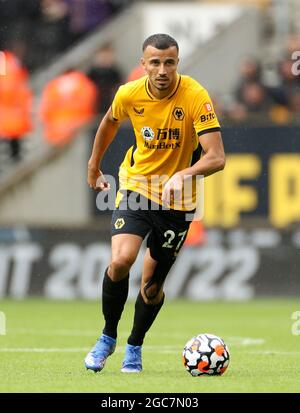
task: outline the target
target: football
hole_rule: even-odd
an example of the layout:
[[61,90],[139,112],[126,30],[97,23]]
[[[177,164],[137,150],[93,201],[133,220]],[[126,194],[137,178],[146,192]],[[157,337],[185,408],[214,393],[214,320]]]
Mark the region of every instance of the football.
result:
[[229,350],[223,339],[213,334],[204,333],[193,337],[186,344],[183,351],[183,363],[186,369],[192,376],[215,375],[222,375],[226,370],[229,364],[230,357]]

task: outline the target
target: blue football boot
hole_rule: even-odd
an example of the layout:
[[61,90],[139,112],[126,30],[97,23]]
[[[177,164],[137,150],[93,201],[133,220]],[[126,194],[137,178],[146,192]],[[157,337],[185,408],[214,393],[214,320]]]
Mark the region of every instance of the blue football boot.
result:
[[123,361],[121,372],[126,373],[140,373],[142,370],[142,356],[141,354],[142,346],[135,346],[128,344],[127,343],[125,353],[125,357]]
[[104,367],[108,356],[109,356],[115,351],[116,345],[116,339],[110,337],[104,334],[103,333],[97,341],[95,345],[92,349],[87,355],[85,359],[85,365],[87,369],[92,369],[95,373],[101,371]]

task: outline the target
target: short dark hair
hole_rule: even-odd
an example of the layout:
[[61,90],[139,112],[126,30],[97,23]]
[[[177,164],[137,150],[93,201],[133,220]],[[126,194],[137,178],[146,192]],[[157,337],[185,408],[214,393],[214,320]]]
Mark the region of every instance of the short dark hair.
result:
[[154,34],[150,36],[144,41],[142,50],[144,51],[149,45],[161,50],[164,50],[169,48],[170,47],[175,46],[178,52],[180,50],[179,49],[177,41],[173,38],[167,34],[159,33],[158,34]]

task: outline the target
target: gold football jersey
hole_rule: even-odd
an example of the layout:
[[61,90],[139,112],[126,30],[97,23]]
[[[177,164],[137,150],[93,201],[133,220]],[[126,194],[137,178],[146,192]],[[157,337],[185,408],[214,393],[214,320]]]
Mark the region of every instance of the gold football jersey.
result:
[[[212,102],[206,89],[190,77],[177,74],[176,85],[169,95],[162,99],[158,99],[151,94],[148,84],[148,75],[119,87],[112,104],[112,113],[115,120],[120,121],[130,118],[137,141],[127,152],[119,171],[120,189],[126,189],[138,192],[153,201],[162,205],[161,196],[163,186],[172,175],[194,164],[200,157],[201,148],[199,146],[198,136],[205,133],[220,130],[220,126],[214,110]],[[185,205],[173,209],[190,210]],[[117,206],[120,199],[120,194],[117,195]]]

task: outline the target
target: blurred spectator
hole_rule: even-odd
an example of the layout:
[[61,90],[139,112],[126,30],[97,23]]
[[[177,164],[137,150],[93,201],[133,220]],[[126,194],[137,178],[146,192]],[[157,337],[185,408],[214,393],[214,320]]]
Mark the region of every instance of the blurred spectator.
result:
[[279,85],[276,89],[275,87],[272,92],[275,100],[278,104],[283,105],[287,107],[289,106],[289,97],[293,92],[296,87],[300,85],[300,76],[296,76],[293,72],[292,67],[294,62],[291,58],[291,56],[287,56],[287,57],[280,61],[278,67],[279,81]]
[[93,29],[98,25],[104,22],[111,16],[114,10],[113,6],[109,0],[63,0],[69,9],[70,17],[70,26],[69,26],[73,41],[77,41],[88,32]]
[[136,80],[140,78],[145,75],[146,75],[146,73],[143,66],[140,63],[138,66],[134,67],[130,73],[129,74],[127,78],[127,82]]
[[237,102],[230,104],[226,111],[229,119],[234,122],[242,122],[246,120],[248,114],[247,111],[246,106],[241,103]]
[[299,117],[300,113],[300,86],[296,87],[295,87],[289,96],[289,106],[292,112]]
[[240,70],[240,79],[237,87],[235,92],[235,96],[237,100],[241,100],[241,92],[245,84],[249,83],[250,82],[256,82],[261,83],[261,79],[262,71],[260,63],[255,59],[250,58],[246,58],[248,59],[244,59],[241,63]]
[[8,141],[10,145],[12,159],[17,162],[21,157],[21,146],[20,141],[31,129],[31,112],[32,94],[27,83],[28,75],[27,71],[22,65],[18,58],[12,53],[4,50],[6,67],[6,74],[0,76],[0,138]]
[[240,68],[240,78],[238,85],[233,93],[234,103],[231,102],[224,111],[226,120],[237,122],[253,121],[255,118],[266,119],[274,123],[281,124],[285,124],[291,121],[296,121],[298,112],[299,94],[298,89],[300,86],[300,76],[293,73],[292,67],[295,62],[292,58],[292,53],[296,50],[300,50],[300,35],[291,35],[288,40],[284,50],[284,56],[277,64],[277,72],[278,76],[274,73],[278,81],[267,87],[263,82],[263,74],[262,67],[259,61],[249,58],[242,61]]
[[230,119],[237,122],[245,121],[249,117],[253,118],[253,115],[257,115],[261,113],[266,112],[265,113],[271,109],[273,103],[270,97],[267,89],[260,83],[254,80],[245,83],[241,86],[239,96],[239,100],[230,105],[227,112]]
[[69,33],[69,13],[67,5],[64,2],[64,0],[40,0],[40,18],[31,29],[30,34],[29,45],[26,59],[26,63],[29,68],[33,70],[38,67],[48,62],[56,56],[71,44],[71,37]]
[[32,71],[47,63],[76,41],[93,29],[104,22],[115,13],[121,9],[126,7],[133,0],[0,0],[0,50],[7,49],[13,51],[19,56],[29,70]]
[[300,51],[300,35],[298,34],[293,34],[289,36],[286,43],[286,51],[287,55],[291,56],[294,51]]
[[40,117],[44,125],[44,135],[49,144],[60,145],[65,144],[73,138],[77,129],[91,120],[95,114],[95,110],[97,95],[97,89],[93,82],[83,73],[78,71],[69,71],[64,74],[54,79],[47,84],[43,91],[40,106]]
[[35,23],[39,17],[40,11],[40,0],[0,0],[0,50],[8,49],[11,41],[21,41],[25,42],[29,30]]
[[277,104],[272,107],[271,108],[269,112],[269,117],[272,122],[276,124],[280,124],[282,125],[288,123],[291,119],[291,113],[286,106]]
[[260,83],[254,80],[253,81],[245,83],[242,87],[240,91],[240,97],[239,101],[244,105],[247,111],[251,113],[256,112],[260,112],[269,109],[271,105],[270,99],[268,95],[268,92],[264,86]]
[[251,58],[247,58],[242,61],[240,67],[240,78],[237,86],[234,92],[234,101],[227,105],[226,111],[224,110],[230,120],[236,122],[243,122],[250,117],[252,118],[258,114],[269,111],[273,104],[273,100],[269,89],[263,84],[262,77],[262,68],[260,63],[258,60]]
[[122,82],[122,74],[120,69],[115,61],[115,56],[114,51],[112,45],[108,44],[98,50],[95,56],[91,67],[88,73],[89,78],[94,82],[98,89],[98,94],[97,111],[100,113],[105,113],[110,106],[117,89]]

